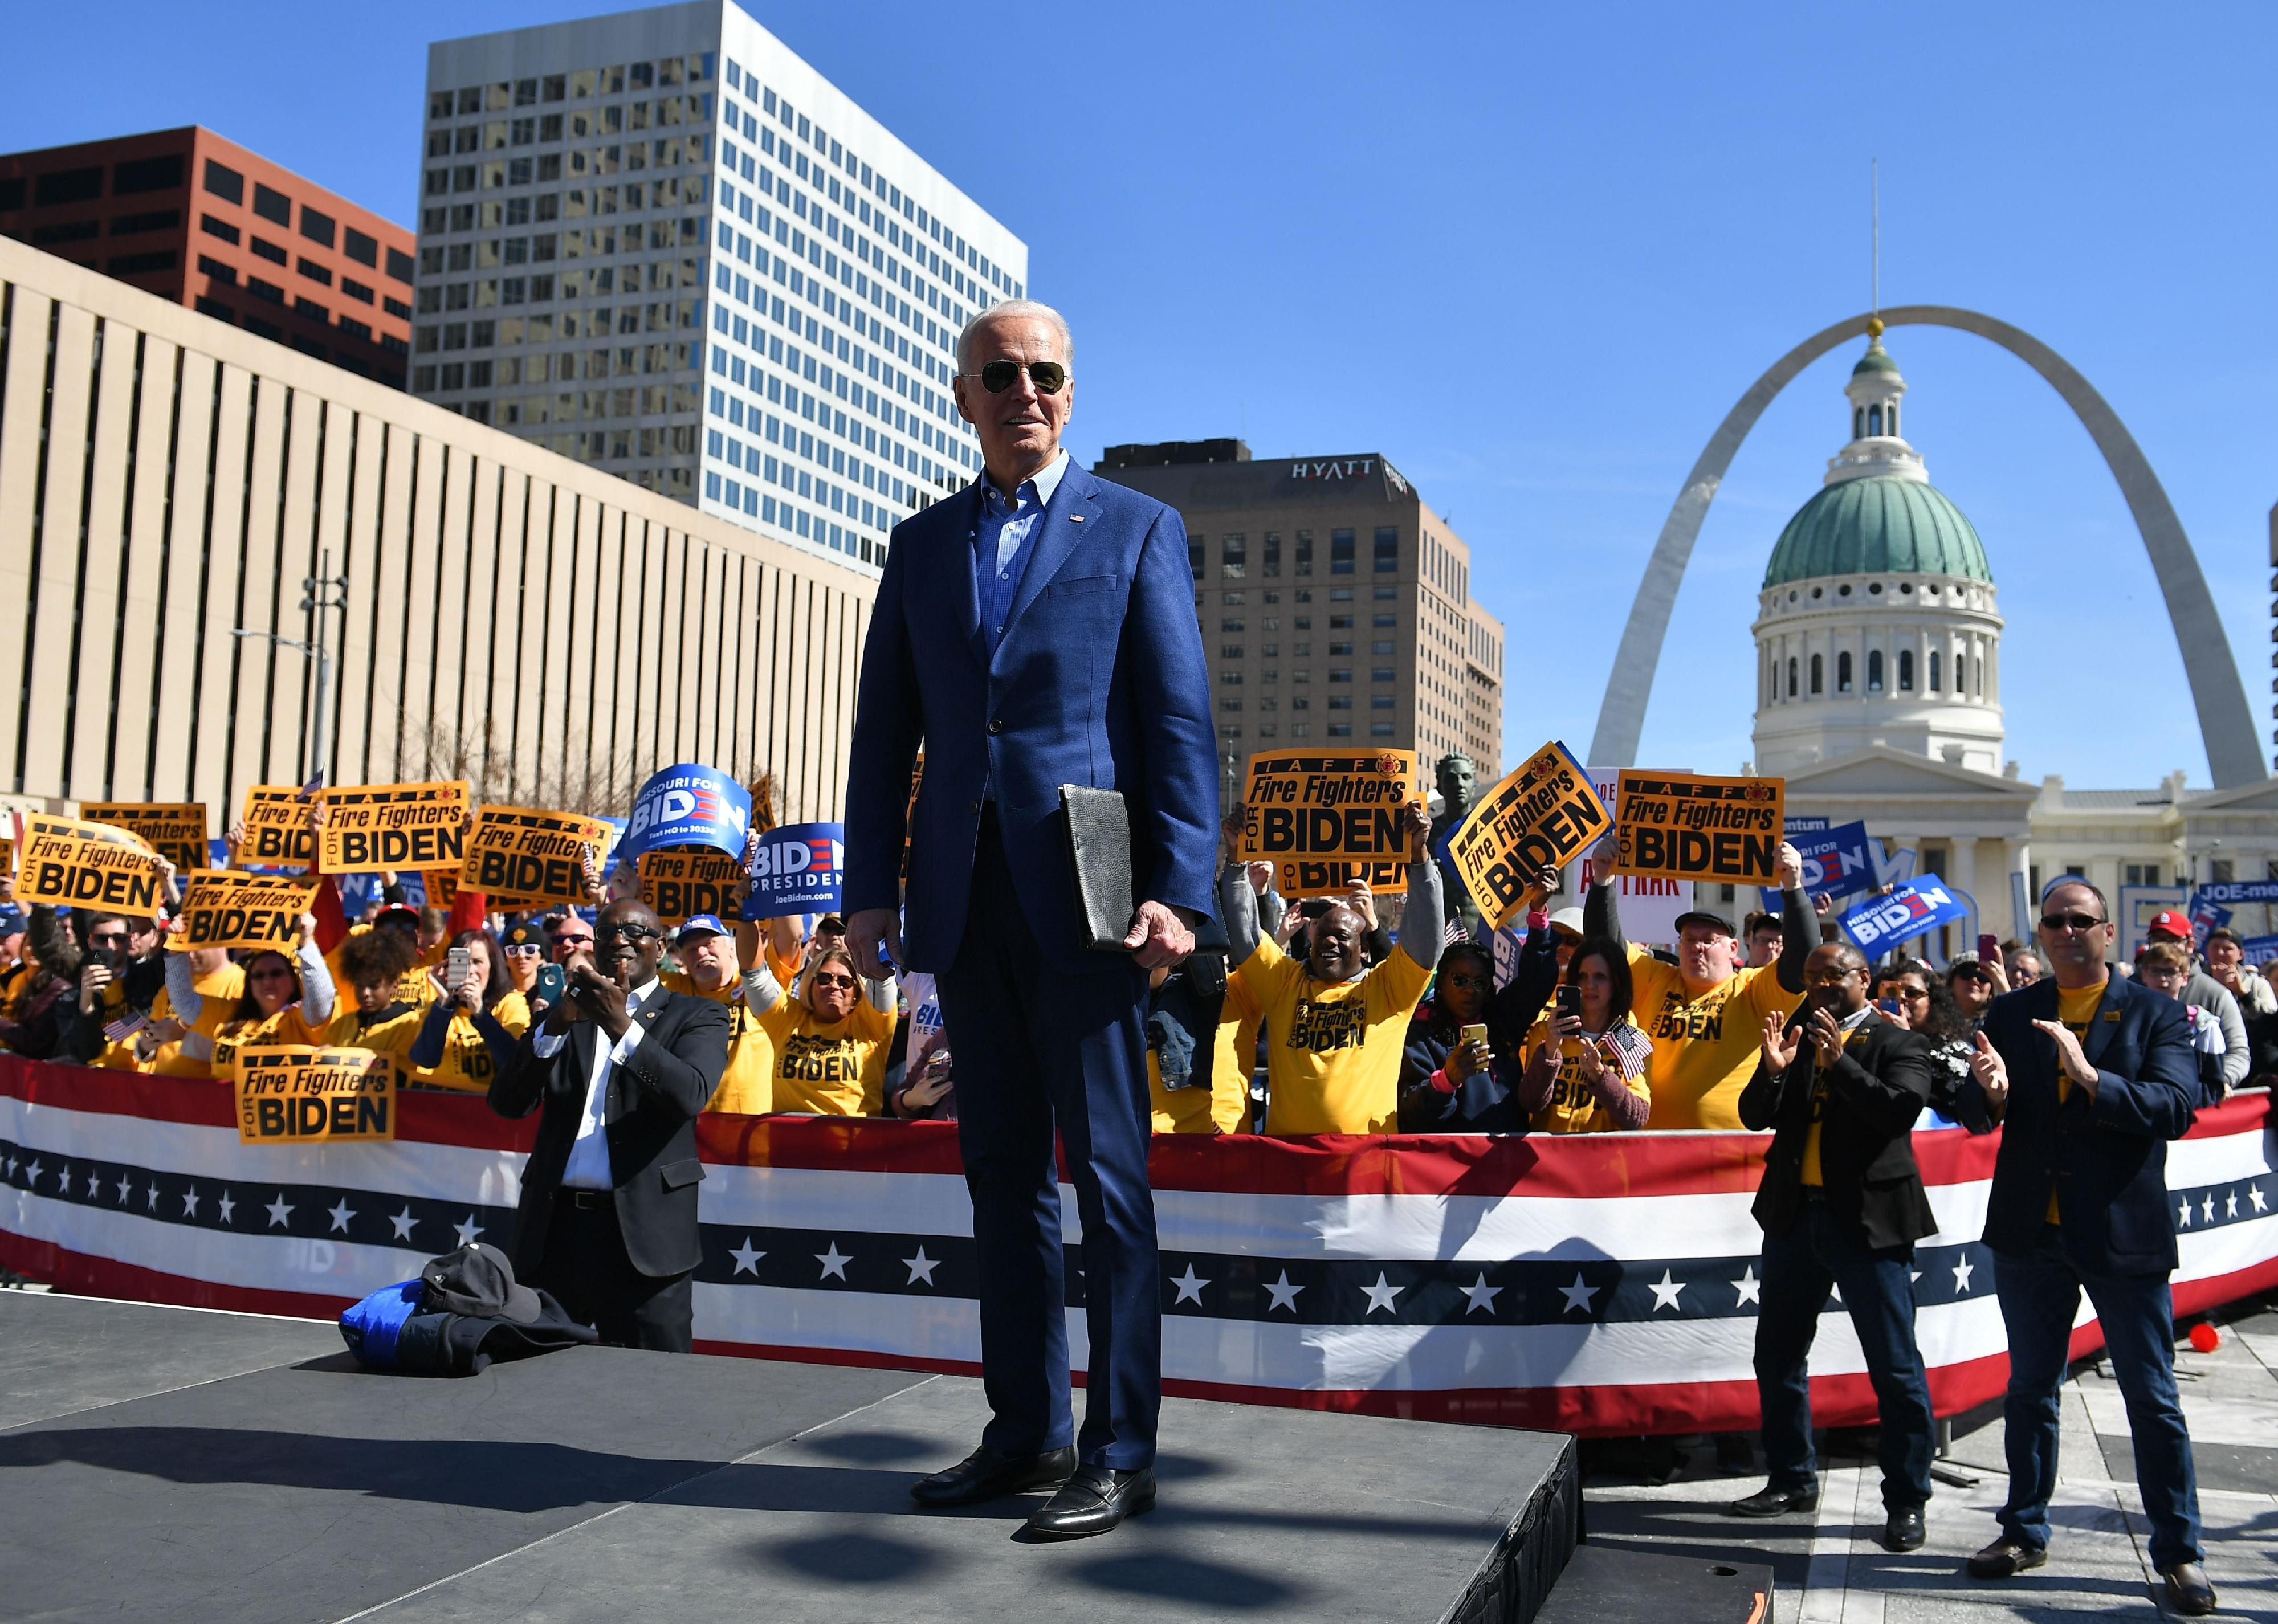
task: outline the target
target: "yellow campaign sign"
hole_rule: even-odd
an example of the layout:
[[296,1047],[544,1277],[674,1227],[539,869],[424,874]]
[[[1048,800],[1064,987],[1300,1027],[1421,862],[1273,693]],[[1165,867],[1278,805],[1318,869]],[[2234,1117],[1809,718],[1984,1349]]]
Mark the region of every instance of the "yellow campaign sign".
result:
[[112,826],[45,814],[33,814],[25,818],[15,898],[19,903],[63,905],[143,918],[154,917],[165,901],[162,858],[138,835]]
[[1563,743],[1552,740],[1502,780],[1477,804],[1449,841],[1448,856],[1483,913],[1496,928],[1517,918],[1529,879],[1546,866],[1563,868],[1606,832],[1610,818],[1585,771]]
[[284,868],[308,868],[315,857],[314,841],[308,823],[311,797],[303,795],[298,786],[256,785],[248,788],[242,817],[245,838],[235,859],[241,864]]
[[581,855],[590,850],[597,871],[615,832],[605,820],[577,814],[508,806],[484,807],[468,848],[458,881],[460,887],[504,900],[534,903],[584,904],[588,902]]
[[383,1142],[394,1140],[396,1083],[394,1065],[386,1055],[362,1048],[249,1044],[236,1052],[234,1102],[241,1144]]
[[447,910],[453,906],[458,888],[458,869],[430,871],[424,873],[423,880],[428,905]]
[[87,820],[122,827],[137,835],[182,873],[208,866],[212,860],[208,843],[207,808],[202,804],[106,803],[83,803],[80,815]]
[[1777,883],[1777,851],[1784,840],[1785,779],[1715,777],[1663,771],[1623,768],[1617,779],[1616,817],[1620,851],[1615,872],[1622,874],[1769,886]]
[[1403,824],[1405,809],[1420,799],[1416,789],[1416,759],[1413,751],[1386,750],[1338,753],[1260,752],[1251,758],[1242,805],[1240,852],[1244,861],[1272,861],[1282,896],[1296,898],[1340,894],[1359,878],[1377,890],[1397,889],[1403,885],[1410,841]]
[[327,873],[439,869],[456,870],[465,858],[463,821],[470,802],[470,785],[463,781],[330,788],[324,791],[325,822],[320,842],[321,868]]
[[747,884],[741,862],[720,851],[708,850],[664,850],[644,853],[638,860],[640,896],[666,926],[677,926],[696,914],[712,914],[730,924],[743,918],[741,904]]
[[319,881],[250,874],[237,871],[201,870],[188,873],[185,898],[175,930],[175,945],[183,949],[256,949],[291,953],[302,915],[310,911]]

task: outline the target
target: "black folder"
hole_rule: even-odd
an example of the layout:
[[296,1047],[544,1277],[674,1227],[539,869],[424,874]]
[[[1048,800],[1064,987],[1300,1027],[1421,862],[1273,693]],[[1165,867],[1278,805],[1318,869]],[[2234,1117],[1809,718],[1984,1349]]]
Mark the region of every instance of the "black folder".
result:
[[1091,951],[1123,952],[1136,906],[1134,896],[1130,826],[1125,799],[1120,792],[1063,784],[1059,789],[1066,831],[1069,862],[1078,913],[1078,935]]

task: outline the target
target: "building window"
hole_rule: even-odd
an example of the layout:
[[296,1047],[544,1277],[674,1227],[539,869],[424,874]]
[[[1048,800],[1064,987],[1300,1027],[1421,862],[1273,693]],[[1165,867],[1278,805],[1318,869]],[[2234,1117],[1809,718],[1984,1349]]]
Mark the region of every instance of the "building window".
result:
[[2210,881],[2215,883],[2230,883],[2236,881],[2235,859],[2215,858],[2210,860]]
[[1913,652],[1909,650],[1901,650],[1898,656],[1898,687],[1900,691],[1910,692],[1914,690],[1915,682]]
[[254,187],[255,196],[253,207],[256,214],[280,225],[289,226],[291,222],[290,202],[284,194],[256,181]]
[[1266,532],[1263,538],[1263,553],[1262,574],[1268,577],[1278,577],[1280,573],[1281,552],[1281,538],[1279,532]]
[[1373,533],[1373,571],[1379,573],[1397,571],[1399,561],[1399,532],[1396,527],[1378,527]]
[[301,210],[300,233],[306,239],[329,248],[333,246],[336,235],[336,221],[328,215],[303,205]]
[[1869,435],[1872,437],[1880,437],[1883,431],[1882,408],[1877,404],[1869,408],[1868,416]]
[[1837,690],[1840,693],[1852,692],[1854,683],[1852,658],[1848,652],[1838,652],[1837,662]]
[[1227,579],[1238,579],[1245,576],[1247,554],[1246,536],[1239,532],[1223,536],[1221,546],[1223,576]]
[[2156,887],[2160,885],[2160,866],[2156,864],[2123,864],[2123,884],[2131,887]]
[[1356,571],[1356,532],[1349,529],[1337,529],[1332,530],[1331,571],[1332,575],[1351,575]]
[[239,172],[210,158],[204,166],[203,190],[233,204],[241,204],[243,198],[244,177]]
[[1190,569],[1194,579],[1198,581],[1202,578],[1204,568],[1204,538],[1199,535],[1191,535],[1189,541]]
[[1794,657],[1790,657],[1787,662],[1787,697],[1792,699],[1798,696],[1798,660]]
[[1854,408],[1854,438],[1864,438],[1865,427],[1865,416],[1863,408]]
[[1311,576],[1313,572],[1314,551],[1314,539],[1312,532],[1307,529],[1296,531],[1294,573],[1299,576]]
[[1941,691],[1941,672],[1942,661],[1941,652],[1933,650],[1928,655],[1928,690],[1933,693]]
[[1877,650],[1869,652],[1867,665],[1867,685],[1869,692],[1878,693],[1884,691],[1884,664],[1882,651]]
[[1810,694],[1816,696],[1823,693],[1823,656],[1816,652],[1810,658]]
[[1392,737],[1395,732],[1394,723],[1387,721],[1377,721],[1371,724],[1371,736],[1374,737]]

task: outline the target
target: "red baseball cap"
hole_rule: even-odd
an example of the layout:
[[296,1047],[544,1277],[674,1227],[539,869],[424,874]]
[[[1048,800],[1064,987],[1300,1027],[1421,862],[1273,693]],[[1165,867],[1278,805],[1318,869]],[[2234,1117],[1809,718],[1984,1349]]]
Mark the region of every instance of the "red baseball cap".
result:
[[2155,916],[2147,927],[2147,934],[2152,937],[2166,936],[2177,941],[2188,942],[2193,941],[2195,934],[2192,926],[2182,913],[2175,910],[2166,910]]

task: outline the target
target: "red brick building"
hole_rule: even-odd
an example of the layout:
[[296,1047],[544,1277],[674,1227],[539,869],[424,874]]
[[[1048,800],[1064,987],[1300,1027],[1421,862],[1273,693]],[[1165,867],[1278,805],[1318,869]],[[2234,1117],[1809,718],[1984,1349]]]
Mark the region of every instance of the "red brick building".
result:
[[0,233],[396,388],[404,385],[411,332],[414,234],[198,126],[0,156]]

